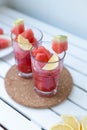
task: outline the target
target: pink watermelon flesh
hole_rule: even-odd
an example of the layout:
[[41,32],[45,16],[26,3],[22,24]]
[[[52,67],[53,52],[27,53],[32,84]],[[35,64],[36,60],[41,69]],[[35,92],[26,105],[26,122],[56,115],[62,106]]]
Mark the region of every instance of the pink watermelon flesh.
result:
[[0,49],[2,49],[6,48],[10,45],[10,41],[6,39],[2,38],[0,38]]
[[12,28],[11,32],[17,36],[23,32],[24,32],[25,28],[24,30],[24,23],[17,25]]
[[43,62],[48,62],[48,58],[46,54],[44,53],[37,53],[36,58],[38,61]]
[[67,50],[68,48],[68,43],[69,42],[65,41],[61,43],[62,42],[53,41],[52,46],[52,48],[57,54],[62,53],[62,52]]
[[48,58],[48,61],[52,55],[49,51],[49,49],[48,51],[45,47],[41,46],[38,48],[33,50],[33,56],[36,56],[38,52],[39,53],[45,53]]
[[34,47],[37,42],[36,37],[35,39],[34,34],[32,30],[33,29],[29,29],[25,30],[21,35],[25,38],[28,39],[29,43],[30,42]]
[[48,62],[48,61],[52,55],[45,47],[41,46],[39,46],[39,47],[33,50],[33,57],[34,55],[36,59],[43,62]]
[[30,29],[28,29],[24,31],[21,35],[25,38],[29,40],[29,42],[32,42],[34,37],[34,34],[32,30]]

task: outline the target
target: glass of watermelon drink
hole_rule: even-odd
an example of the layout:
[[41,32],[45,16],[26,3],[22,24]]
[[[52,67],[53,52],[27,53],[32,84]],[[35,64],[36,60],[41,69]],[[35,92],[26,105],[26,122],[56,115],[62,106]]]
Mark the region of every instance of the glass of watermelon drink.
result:
[[43,37],[43,36],[42,32],[38,29],[33,27],[31,27],[28,29],[23,29],[23,26],[22,29],[16,27],[15,29],[14,27],[14,32],[11,32],[11,37],[13,45],[14,54],[17,68],[18,72],[18,75],[25,78],[31,78],[32,76],[31,60],[30,54],[30,50],[34,45],[34,47],[38,47]]
[[63,62],[66,54],[66,51],[64,51],[59,54],[55,53],[55,52],[52,48],[52,42],[48,41],[49,42],[43,41],[41,45],[41,46],[37,47],[39,48],[34,48],[34,46],[31,50],[31,57],[32,67],[34,82],[34,89],[39,95],[44,96],[51,96],[56,94],[57,93],[57,89],[59,84],[60,75],[62,71],[63,66]]

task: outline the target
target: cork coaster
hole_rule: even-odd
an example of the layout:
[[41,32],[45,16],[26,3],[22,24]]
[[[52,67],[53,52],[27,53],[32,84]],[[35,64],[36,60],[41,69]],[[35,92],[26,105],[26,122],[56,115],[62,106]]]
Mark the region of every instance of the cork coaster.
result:
[[55,106],[59,104],[65,100],[69,95],[72,89],[73,83],[72,77],[71,76],[69,72],[66,68],[63,68],[62,74],[61,75],[59,84],[58,89],[58,91],[55,96],[49,97],[42,97],[37,94],[33,89],[33,79],[25,79],[18,76],[17,73],[16,66],[12,66],[8,72],[7,73],[5,79],[5,87],[7,92],[10,97],[18,103],[25,106],[29,107],[38,108],[47,108]]

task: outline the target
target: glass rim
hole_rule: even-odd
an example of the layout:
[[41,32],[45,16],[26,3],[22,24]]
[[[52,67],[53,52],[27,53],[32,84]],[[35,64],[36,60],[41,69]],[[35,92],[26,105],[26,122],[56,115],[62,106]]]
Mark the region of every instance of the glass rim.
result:
[[[35,34],[33,30],[34,29],[36,29],[41,35],[42,36],[38,39],[35,37],[37,40],[39,42],[43,39],[43,35],[42,31],[38,28],[33,26],[29,26],[29,28],[28,27],[24,29],[33,29],[32,30],[34,34],[34,36],[36,35]],[[14,38],[12,37],[17,35],[11,32],[10,34],[11,38],[12,41],[12,39]],[[20,33],[19,35],[21,35]],[[25,25],[25,27],[26,27],[26,26]]]
[[43,35],[42,31],[38,28],[37,27],[33,27],[29,29],[31,29],[34,28],[38,30],[41,34],[41,38],[37,41],[41,41],[43,39]]

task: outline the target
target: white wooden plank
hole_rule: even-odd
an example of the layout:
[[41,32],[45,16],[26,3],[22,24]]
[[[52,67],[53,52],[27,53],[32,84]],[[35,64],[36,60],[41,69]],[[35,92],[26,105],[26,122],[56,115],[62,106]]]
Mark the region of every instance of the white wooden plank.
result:
[[13,130],[30,130],[28,129],[37,130],[41,130],[41,128],[39,127],[31,121],[30,121],[25,118],[20,114],[5,103],[4,102],[0,100],[0,122],[8,128],[8,129]]
[[87,109],[87,92],[85,92],[74,86],[72,90],[72,92],[69,97],[69,99],[70,99],[76,103],[77,104],[86,109]]
[[3,15],[4,14],[0,14],[0,21],[4,23],[9,27],[10,27],[10,30],[13,25],[14,20],[8,17]]
[[5,129],[0,126],[0,130],[4,130]]
[[12,65],[7,64],[4,62],[0,60],[0,76],[1,74],[4,78],[6,74],[7,73],[11,66]]
[[87,62],[87,57],[86,59],[87,51],[84,50],[75,46],[71,44],[70,43],[68,49],[67,53],[69,53],[71,55],[75,56],[75,57],[80,59],[81,60],[85,62]]
[[75,116],[79,119],[81,120],[84,114],[85,116],[87,113],[85,110],[83,110],[79,107],[70,102],[70,101],[67,100],[65,101],[58,106],[51,108],[56,112],[62,114],[60,115],[65,114],[70,114]]
[[4,24],[3,25],[0,21],[0,26],[4,31],[4,33],[9,34],[10,34],[10,28]]
[[65,59],[64,63],[74,69],[86,75],[87,75],[87,63],[86,62],[82,62],[80,59],[76,59],[76,58],[68,54],[67,54],[65,58]]
[[11,105],[15,107],[23,113],[34,121],[38,123],[36,124],[40,124],[43,128],[47,129],[53,124],[58,122],[59,120],[60,122],[60,117],[53,112],[48,109],[37,109],[25,107],[17,103],[10,98],[7,93],[5,89],[4,82],[4,80],[0,78],[0,96],[7,100]]
[[15,60],[14,55],[15,54],[11,53],[10,54],[2,58],[1,59],[5,61],[5,62],[10,64],[13,65],[15,64]]
[[[87,91],[87,77],[86,76],[81,74],[81,73],[78,72],[78,73],[74,70],[66,66],[65,66],[69,71],[70,72],[73,79],[74,83],[75,84],[81,88]],[[78,81],[78,79],[79,79],[79,80]]]
[[0,125],[0,130],[4,130],[3,127],[2,129]]

